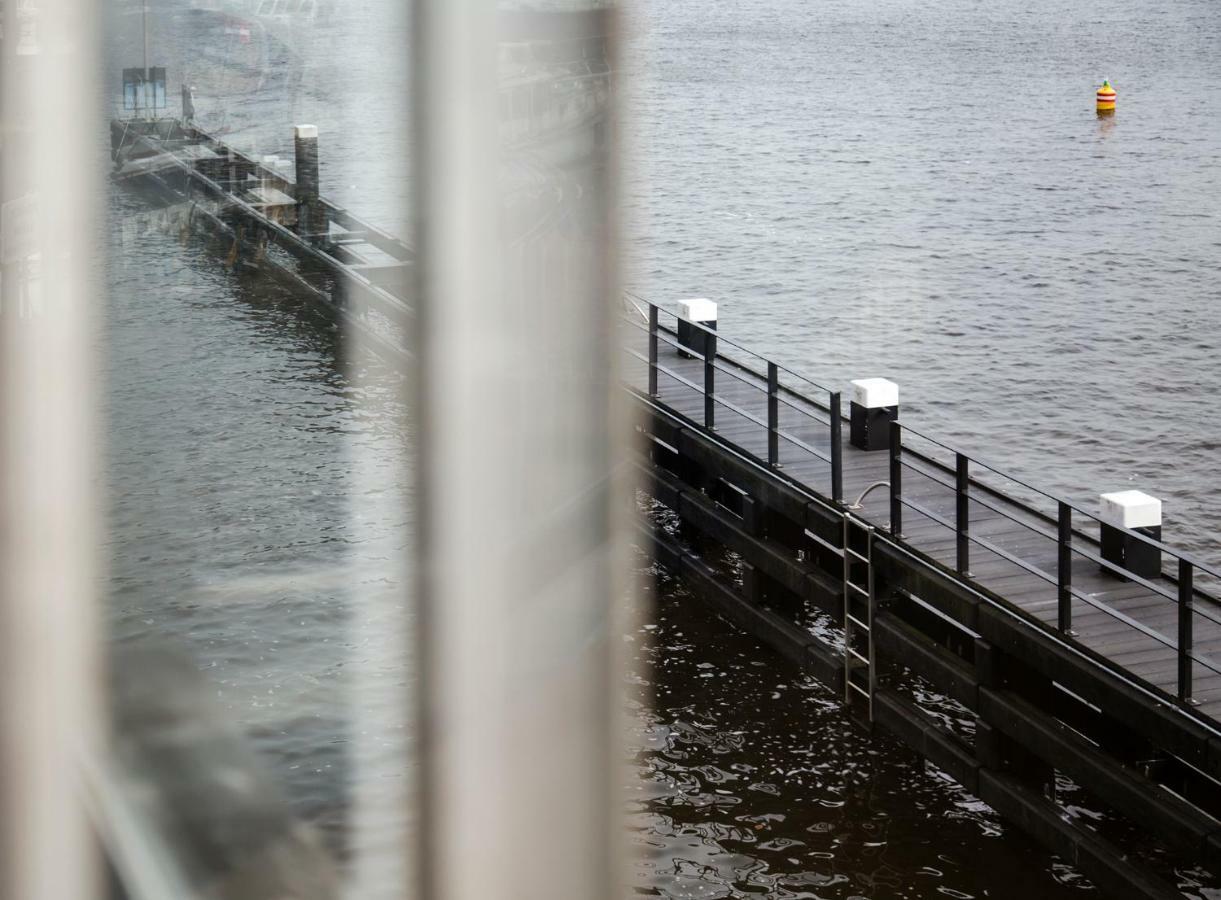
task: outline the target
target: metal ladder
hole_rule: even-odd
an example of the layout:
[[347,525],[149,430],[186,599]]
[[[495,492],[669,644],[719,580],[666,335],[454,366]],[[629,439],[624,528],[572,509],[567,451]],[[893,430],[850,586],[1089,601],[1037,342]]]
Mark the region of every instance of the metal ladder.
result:
[[[875,653],[873,623],[876,604],[872,563],[874,527],[846,513],[843,520],[844,648],[844,681],[845,705],[851,709],[856,703],[865,702],[868,722],[873,722],[873,699],[876,686]],[[854,578],[854,568],[864,565],[865,583]],[[864,552],[858,551],[863,544]],[[866,645],[863,652],[860,644]]]

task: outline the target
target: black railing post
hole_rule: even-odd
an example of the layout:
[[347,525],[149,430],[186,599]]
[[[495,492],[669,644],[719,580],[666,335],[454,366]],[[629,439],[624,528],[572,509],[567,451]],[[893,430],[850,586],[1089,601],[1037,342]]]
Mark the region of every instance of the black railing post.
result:
[[896,421],[892,421],[889,428],[890,474],[890,532],[893,537],[902,537],[902,471],[901,448],[901,425]]
[[715,351],[705,333],[704,372],[704,411],[705,427],[711,430],[715,429],[715,403],[714,399],[715,379]]
[[658,333],[659,327],[657,306],[650,303],[648,321],[648,392],[650,397],[658,397]]
[[1192,657],[1193,643],[1193,609],[1194,603],[1193,566],[1187,559],[1180,559],[1178,569],[1178,698],[1186,703],[1192,699],[1193,663]]
[[969,558],[970,554],[969,537],[969,458],[961,453],[956,453],[955,509],[956,515],[956,570],[961,575],[969,575]]
[[1061,633],[1071,633],[1072,625],[1072,509],[1070,505],[1061,501],[1058,505],[1057,574],[1058,588],[1058,627]]
[[774,467],[779,467],[779,446],[778,423],[779,408],[778,393],[779,389],[778,368],[776,364],[768,361],[767,376],[768,380],[767,389],[767,423],[768,464]]
[[829,400],[832,495],[833,502],[843,503],[842,439],[841,392],[830,392]]

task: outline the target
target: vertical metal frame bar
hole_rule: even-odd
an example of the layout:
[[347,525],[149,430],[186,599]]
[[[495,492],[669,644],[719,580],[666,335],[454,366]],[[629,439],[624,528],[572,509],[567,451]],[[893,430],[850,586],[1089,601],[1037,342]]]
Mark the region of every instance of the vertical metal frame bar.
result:
[[650,397],[658,397],[658,333],[659,326],[658,313],[658,307],[650,302],[648,320],[648,392]]
[[705,332],[704,337],[704,374],[703,385],[704,407],[704,425],[711,430],[715,430],[715,366],[716,350],[711,348],[710,336]]
[[1058,628],[1063,633],[1072,633],[1072,509],[1070,505],[1061,501],[1058,507],[1057,570],[1058,586]]
[[[552,832],[544,896],[578,900],[607,900],[620,896],[618,859],[618,643],[625,562],[619,539],[632,499],[624,460],[630,433],[617,368],[617,244],[613,115],[579,120],[571,137],[545,148],[562,157],[546,168],[566,212],[520,241],[505,229],[505,167],[529,165],[534,145],[522,149],[500,125],[499,42],[541,41],[548,50],[607,48],[606,69],[622,77],[613,55],[617,12],[592,0],[581,0],[522,14],[493,0],[414,0],[411,54],[417,250],[414,403],[416,446],[415,586],[418,713],[414,858],[420,900],[539,896],[538,835]],[[526,122],[532,140],[546,140],[542,121]],[[591,110],[607,96],[607,83],[589,97]],[[556,733],[565,734],[566,753],[552,753]]]
[[768,459],[769,465],[776,467],[780,466],[779,451],[779,428],[778,424],[779,408],[778,392],[779,388],[778,365],[769,361],[767,365],[767,423]]
[[836,503],[843,503],[843,467],[841,392],[830,392],[829,401],[829,422],[832,490],[832,500]]
[[961,453],[955,453],[956,468],[955,493],[956,554],[956,570],[961,575],[969,575],[970,566],[969,517],[970,513],[969,492],[969,458]]
[[902,428],[899,422],[893,421],[889,424],[890,464],[889,480],[890,484],[890,534],[895,537],[902,537]]
[[1180,700],[1186,702],[1192,700],[1193,686],[1193,660],[1194,570],[1190,561],[1180,558],[1178,562],[1178,638],[1177,643],[1178,661],[1177,693]]
[[[0,896],[33,900],[85,900],[102,894],[94,838],[81,784],[99,752],[104,728],[97,587],[99,580],[98,430],[94,421],[102,402],[94,336],[104,297],[94,269],[102,173],[93,153],[104,130],[97,95],[98,12],[95,0],[41,0],[36,4],[4,3],[5,37],[0,44],[0,125],[4,134],[0,188],[5,233],[0,292],[0,823]],[[38,17],[19,26],[19,15]]]

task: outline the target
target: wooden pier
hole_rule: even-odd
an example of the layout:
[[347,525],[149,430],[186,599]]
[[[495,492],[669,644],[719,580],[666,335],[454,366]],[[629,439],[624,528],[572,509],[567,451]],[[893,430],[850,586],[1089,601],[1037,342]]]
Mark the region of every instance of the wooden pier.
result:
[[[1111,561],[1099,541],[1102,524],[1094,512],[1074,507],[897,421],[887,424],[886,449],[862,450],[850,441],[840,396],[639,298],[628,298],[622,327],[626,381],[642,409],[642,488],[680,519],[678,531],[642,525],[659,561],[723,613],[840,694],[861,720],[893,733],[1017,826],[1038,838],[1114,896],[1180,897],[1165,858],[1221,876],[1221,607],[1200,585],[1217,582],[1218,571],[1136,530],[1120,536],[1162,559],[1156,574],[1138,575]],[[1072,815],[1055,797],[1066,781],[1084,790],[1113,821],[1126,821],[1138,838],[1116,842]],[[911,690],[917,684],[955,702],[961,716],[933,715]]]
[[[1138,531],[1112,532],[1162,560],[1155,573],[1134,574],[1103,551],[1099,518],[896,421],[883,423],[885,450],[861,450],[851,439],[840,396],[644,300],[627,300],[621,330],[626,388],[639,410],[641,488],[682,522],[676,532],[642,519],[641,540],[700,597],[841,695],[861,721],[893,733],[1018,827],[1045,843],[1113,896],[1177,897],[1174,866],[1200,867],[1221,878],[1221,607],[1210,593],[1221,572]],[[152,187],[189,207],[188,223],[211,234],[230,263],[255,266],[332,309],[387,354],[405,354],[411,326],[412,248],[317,195],[317,169],[292,178],[192,126],[163,121],[111,123],[117,178]],[[1119,827],[1096,830],[1056,799],[1066,781],[1078,787]],[[914,688],[930,689],[956,705],[959,716],[934,715],[919,701]],[[318,165],[308,131],[297,151],[298,168]]]
[[354,327],[359,327],[373,346],[389,356],[407,353],[405,335],[412,316],[410,293],[415,252],[408,244],[317,194],[319,161],[316,135],[295,135],[295,180],[278,167],[239,150],[203,130],[174,119],[142,120],[112,120],[110,127],[115,180],[154,189],[165,199],[186,206],[186,227],[210,234],[231,266],[253,267],[326,307]]

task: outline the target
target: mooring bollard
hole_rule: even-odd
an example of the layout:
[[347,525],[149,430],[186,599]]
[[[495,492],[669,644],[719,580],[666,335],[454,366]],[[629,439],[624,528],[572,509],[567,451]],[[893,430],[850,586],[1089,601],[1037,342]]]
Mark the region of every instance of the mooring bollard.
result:
[[304,236],[316,236],[325,234],[327,226],[319,195],[319,174],[318,129],[313,125],[297,125],[294,132],[296,175],[297,227],[299,233]]
[[1100,494],[1100,538],[1102,559],[1121,567],[1138,577],[1149,578],[1161,573],[1161,550],[1124,530],[1131,530],[1160,542],[1162,519],[1161,500],[1137,490]]
[[890,448],[890,423],[898,419],[898,386],[892,381],[882,378],[868,378],[851,381],[853,393],[850,405],[850,442],[852,446],[865,451],[884,450]]
[[[715,331],[717,326],[717,303],[703,298],[696,298],[678,301],[679,314],[677,336],[680,347],[678,353],[685,358],[714,356],[716,351],[716,337],[704,330]],[[691,352],[685,352],[682,347]]]

